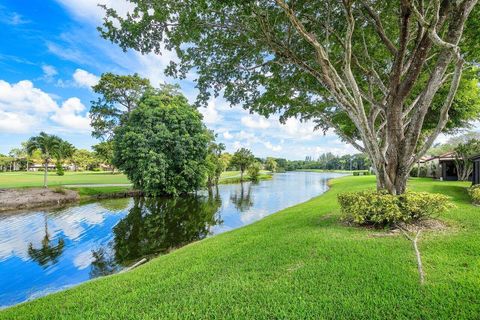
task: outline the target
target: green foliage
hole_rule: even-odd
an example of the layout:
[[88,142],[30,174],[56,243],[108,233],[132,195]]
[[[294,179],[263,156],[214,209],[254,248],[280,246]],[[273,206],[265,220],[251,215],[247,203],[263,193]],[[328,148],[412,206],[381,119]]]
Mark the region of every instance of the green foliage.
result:
[[57,161],[55,165],[56,167],[56,174],[59,176],[63,176],[65,174],[63,166],[61,162],[59,161]]
[[426,177],[427,175],[427,170],[426,166],[421,166],[419,171],[418,173],[419,177]]
[[265,169],[272,172],[276,172],[277,170],[278,165],[274,158],[268,156],[265,162]]
[[418,177],[419,175],[419,170],[418,166],[414,166],[411,170],[410,172],[410,176],[413,177]]
[[447,196],[443,195],[423,192],[407,192],[401,195],[392,195],[387,192],[381,191],[363,191],[359,192],[344,193],[338,195],[338,201],[345,219],[360,225],[392,226],[398,223],[414,223],[424,219],[433,217],[447,210],[452,207]]
[[473,161],[470,160],[471,157],[480,153],[480,140],[475,139],[471,139],[464,143],[460,143],[454,148],[455,154],[455,163],[457,168],[458,176],[459,180],[465,181],[470,179],[469,178],[473,170]]
[[471,198],[473,203],[479,205],[480,205],[480,185],[475,185],[471,187],[470,187],[468,191],[469,194]]
[[136,74],[132,75],[118,75],[111,73],[103,73],[97,85],[92,87],[95,93],[102,96],[97,100],[91,102],[91,108],[89,114],[91,121],[91,125],[93,129],[92,136],[103,139],[109,140],[112,136],[114,128],[118,126],[123,115],[127,114],[135,108],[145,92],[152,89],[149,80],[140,77]]
[[250,150],[245,148],[241,148],[234,153],[231,159],[230,164],[233,166],[235,166],[240,170],[241,174],[241,179],[243,182],[243,175],[246,169],[255,161],[255,157],[254,156]]
[[93,149],[95,153],[95,156],[103,163],[112,167],[112,173],[114,169],[112,165],[113,163],[114,154],[113,143],[111,140],[107,140],[109,141],[104,141],[92,146]]
[[247,168],[247,173],[250,178],[251,181],[257,182],[259,179],[260,175],[260,171],[262,168],[261,162],[255,161]]
[[138,107],[134,109],[115,131],[113,142],[114,146],[114,164],[126,173],[135,186],[150,195],[178,195],[197,190],[204,185],[207,171],[206,160],[208,153],[208,145],[213,137],[202,123],[202,116],[196,109],[189,105],[185,97],[164,91],[145,95]]
[[209,186],[218,185],[220,177],[222,173],[226,168],[227,164],[222,157],[222,151],[225,150],[225,145],[221,143],[219,145],[213,141],[213,136],[209,146],[209,150],[206,161],[207,169],[207,185]]
[[356,171],[354,171],[353,174],[353,176],[360,176],[360,172]]

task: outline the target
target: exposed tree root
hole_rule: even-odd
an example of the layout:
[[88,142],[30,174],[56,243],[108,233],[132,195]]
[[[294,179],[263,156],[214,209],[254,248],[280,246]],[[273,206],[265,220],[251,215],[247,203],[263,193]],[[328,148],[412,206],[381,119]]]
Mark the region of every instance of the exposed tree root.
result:
[[[420,284],[423,285],[425,281],[425,275],[423,269],[421,255],[418,246],[418,242],[422,229],[419,227],[417,228],[413,231],[408,230],[407,228],[403,226],[397,225],[397,226],[402,232],[405,236],[405,237],[411,241],[412,241],[414,250],[416,255],[417,265],[419,276]],[[414,233],[414,236],[413,236],[409,233]]]

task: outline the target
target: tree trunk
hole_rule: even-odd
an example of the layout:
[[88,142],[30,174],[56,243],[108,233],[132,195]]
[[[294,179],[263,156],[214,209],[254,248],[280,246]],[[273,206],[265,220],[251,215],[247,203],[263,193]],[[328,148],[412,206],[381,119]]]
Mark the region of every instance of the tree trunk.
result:
[[243,182],[243,179],[244,169],[241,168],[240,170],[241,172],[241,176],[240,181]]
[[45,161],[44,168],[44,188],[47,188],[47,184],[48,170],[48,161]]
[[408,178],[411,168],[408,164],[399,164],[399,161],[392,160],[388,163],[376,162],[375,169],[377,176],[377,190],[386,190],[391,194],[398,195],[403,194],[406,190],[407,182]]

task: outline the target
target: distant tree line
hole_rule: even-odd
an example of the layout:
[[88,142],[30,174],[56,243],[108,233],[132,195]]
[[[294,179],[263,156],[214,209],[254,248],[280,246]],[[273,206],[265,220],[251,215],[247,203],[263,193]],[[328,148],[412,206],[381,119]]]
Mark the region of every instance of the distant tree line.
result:
[[278,167],[277,171],[283,171],[281,170],[290,171],[304,169],[336,170],[369,170],[371,166],[371,163],[368,157],[364,154],[360,154],[338,156],[330,152],[322,154],[316,159],[308,155],[304,160],[288,160],[280,158],[274,159]]

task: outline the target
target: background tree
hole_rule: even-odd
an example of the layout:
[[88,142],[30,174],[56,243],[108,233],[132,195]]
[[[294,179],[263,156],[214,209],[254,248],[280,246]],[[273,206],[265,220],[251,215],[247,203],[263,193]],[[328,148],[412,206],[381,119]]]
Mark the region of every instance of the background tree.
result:
[[208,146],[212,138],[211,134],[202,123],[202,115],[193,107],[189,105],[187,99],[177,92],[165,89],[147,94],[142,98],[138,106],[123,120],[121,125],[116,128],[114,134],[114,164],[126,173],[135,186],[150,195],[175,195],[184,194],[198,189],[204,185],[206,176],[206,158],[208,154]]
[[96,164],[99,160],[97,160],[94,153],[88,150],[82,149],[76,149],[72,157],[72,163],[74,166],[74,170],[76,171],[80,168],[84,169],[88,169]]
[[272,172],[276,172],[277,168],[277,163],[274,158],[270,157],[267,157],[265,164],[265,169],[270,171]]
[[465,181],[469,180],[470,176],[473,171],[473,162],[469,159],[475,155],[480,154],[480,140],[472,139],[464,143],[460,143],[454,148],[455,154],[455,162],[458,176],[459,180]]
[[93,91],[102,96],[97,100],[91,102],[91,108],[89,114],[93,130],[91,136],[105,140],[111,139],[115,127],[120,123],[121,117],[135,109],[140,99],[145,92],[151,88],[149,80],[140,77],[136,74],[132,75],[118,75],[111,73],[103,73],[97,85],[92,87]]
[[377,187],[399,195],[405,191],[407,178],[411,169],[430,147],[441,132],[449,131],[479,115],[478,82],[474,63],[479,60],[477,21],[480,17],[480,11],[475,5],[478,0],[384,1],[290,1],[286,0],[228,1],[209,0],[201,1],[156,0],[151,1],[131,0],[134,7],[132,14],[122,17],[113,9],[106,10],[106,18],[101,32],[102,36],[117,43],[124,49],[133,48],[143,53],[160,52],[165,48],[175,50],[181,61],[171,63],[166,74],[183,78],[193,67],[198,75],[199,103],[207,103],[212,90],[216,93],[223,91],[227,100],[265,115],[282,113],[282,120],[294,116],[315,121],[322,130],[333,128],[340,137],[368,156],[377,174]]
[[231,160],[231,165],[236,166],[240,171],[240,181],[243,181],[243,178],[245,170],[253,163],[255,159],[254,156],[251,151],[245,148],[241,148],[234,153]]
[[251,181],[256,182],[259,180],[260,172],[262,168],[262,167],[261,163],[257,161],[253,161],[247,169],[247,173]]
[[72,158],[75,152],[75,147],[70,143],[64,140],[60,140],[59,144],[55,152],[56,166],[56,171],[57,175],[63,176],[64,175],[64,171],[63,166],[65,160],[70,159]]
[[208,148],[209,150],[207,157],[207,185],[210,187],[214,185],[218,185],[220,177],[222,173],[225,169],[227,164],[221,159],[222,153],[225,149],[225,146],[222,142],[218,144],[213,141],[214,137],[213,136]]
[[113,164],[114,152],[113,145],[113,141],[109,140],[111,141],[104,141],[92,146],[92,148],[95,152],[95,156],[104,164],[108,165],[112,173],[113,174],[114,174],[115,168]]
[[23,148],[14,148],[10,150],[9,155],[11,157],[14,159],[13,164],[13,170],[19,170],[21,165],[22,161],[26,163],[27,163],[27,172],[28,170],[28,158],[27,160],[28,154],[26,148],[21,147]]
[[61,142],[60,138],[54,135],[50,135],[45,133],[46,132],[42,132],[37,136],[31,137],[28,141],[26,146],[28,154],[31,155],[37,150],[40,151],[44,166],[44,188],[47,188],[48,166],[52,159],[57,154]]

